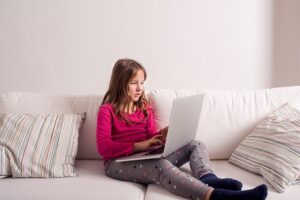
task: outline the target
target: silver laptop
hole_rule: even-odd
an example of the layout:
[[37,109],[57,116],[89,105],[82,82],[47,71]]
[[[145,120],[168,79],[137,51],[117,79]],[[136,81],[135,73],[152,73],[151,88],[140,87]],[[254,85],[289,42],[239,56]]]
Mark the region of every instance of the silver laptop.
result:
[[166,141],[164,146],[155,146],[151,148],[146,151],[138,153],[128,156],[117,158],[116,162],[121,162],[139,160],[151,159],[162,158],[167,156],[189,143],[194,139],[197,131],[200,115],[202,109],[202,105],[204,97],[204,93],[199,95],[193,95],[191,96],[178,98],[173,101],[169,126]]

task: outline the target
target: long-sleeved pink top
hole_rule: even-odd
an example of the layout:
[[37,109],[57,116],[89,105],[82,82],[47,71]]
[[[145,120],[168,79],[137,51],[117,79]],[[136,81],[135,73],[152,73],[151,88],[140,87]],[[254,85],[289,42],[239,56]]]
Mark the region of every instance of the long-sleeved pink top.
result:
[[154,122],[154,117],[152,108],[149,105],[147,109],[149,114],[148,117],[145,117],[142,111],[138,108],[133,114],[126,114],[127,119],[132,123],[128,124],[117,115],[115,114],[113,105],[107,103],[102,105],[99,109],[97,121],[97,131],[96,135],[97,147],[98,151],[105,161],[109,160],[109,159],[132,154],[134,150],[134,143],[146,140],[160,133],[156,130],[156,126]]

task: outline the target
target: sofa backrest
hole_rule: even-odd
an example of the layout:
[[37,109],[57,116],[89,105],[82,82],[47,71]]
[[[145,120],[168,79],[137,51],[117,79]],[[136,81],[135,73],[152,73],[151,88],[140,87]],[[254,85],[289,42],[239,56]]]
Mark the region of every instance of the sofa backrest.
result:
[[300,109],[300,87],[295,86],[293,87],[287,87],[268,89],[264,89],[252,91],[240,91],[218,90],[159,90],[151,91],[149,95],[150,101],[152,102],[156,115],[156,121],[159,128],[166,126],[169,122],[170,114],[171,114],[172,102],[175,98],[202,93],[206,94],[204,100],[196,139],[204,142],[207,146],[211,159],[228,159],[233,151],[239,144],[255,127],[257,123],[270,113],[288,101],[295,107]]
[[[169,121],[173,101],[175,98],[203,93],[206,94],[204,100],[196,139],[206,143],[211,159],[228,159],[232,152],[238,145],[254,128],[258,122],[275,109],[287,102],[291,102],[295,106],[300,109],[300,87],[287,87],[283,88],[278,88],[250,91],[209,90],[159,90],[149,91],[147,95],[153,107],[156,114],[155,119],[159,128],[166,126]],[[104,96],[100,95],[62,95],[40,94],[14,92],[2,95],[0,102],[0,111],[4,112],[25,113],[39,113],[43,114],[48,113],[81,113],[86,112],[86,118],[80,131],[77,159],[100,159],[96,147],[96,125],[98,109]]]
[[0,102],[0,111],[10,113],[10,112],[17,113],[45,114],[50,113],[48,114],[60,113],[58,114],[75,113],[81,113],[85,112],[86,114],[85,120],[80,130],[79,139],[77,159],[99,159],[100,157],[97,152],[95,135],[96,131],[96,122],[99,105],[100,105],[104,96],[96,95],[60,95],[25,93],[17,92],[13,92],[2,95]]

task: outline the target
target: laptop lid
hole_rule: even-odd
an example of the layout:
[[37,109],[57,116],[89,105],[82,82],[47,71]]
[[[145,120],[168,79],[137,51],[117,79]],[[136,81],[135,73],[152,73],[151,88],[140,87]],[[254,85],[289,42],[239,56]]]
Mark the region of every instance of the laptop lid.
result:
[[200,94],[198,95],[194,95],[186,97],[181,97],[174,100],[171,112],[169,127],[165,145],[164,144],[164,149],[163,153],[157,154],[149,154],[147,151],[131,155],[132,156],[120,157],[115,161],[120,162],[138,160],[150,159],[166,157],[167,156],[184,146],[192,141],[195,137],[198,127],[199,120],[202,108],[203,98],[204,100],[204,94]]
[[163,157],[167,156],[189,143],[195,138],[197,132],[204,96],[204,94],[200,94],[198,95],[194,95],[175,99],[173,102],[169,126]]

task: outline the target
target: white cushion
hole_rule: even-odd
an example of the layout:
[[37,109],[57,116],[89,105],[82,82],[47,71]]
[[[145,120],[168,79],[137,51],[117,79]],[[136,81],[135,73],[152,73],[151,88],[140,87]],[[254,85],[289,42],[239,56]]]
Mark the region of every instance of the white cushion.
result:
[[95,138],[96,130],[96,122],[99,105],[101,104],[103,96],[98,95],[67,95],[45,94],[26,93],[16,92],[8,93],[3,95],[0,101],[0,111],[8,113],[19,113],[42,114],[60,114],[77,113],[81,113],[86,112],[86,118],[80,131],[79,137],[79,141],[77,159],[99,159],[100,157],[97,151],[96,146]]
[[66,200],[98,200],[102,199],[109,200],[123,199],[126,200],[144,200],[146,188],[139,184],[120,181],[109,178],[104,173],[103,161],[97,160],[92,161],[80,160],[76,160],[76,172],[79,177],[58,178],[52,179],[30,178],[8,178],[0,180],[0,199],[7,200],[7,199],[12,200]]
[[172,106],[172,102],[175,98],[190,95],[204,93],[206,94],[204,101],[197,134],[196,139],[204,142],[207,146],[211,159],[228,159],[233,151],[240,143],[255,127],[258,122],[263,119],[266,115],[285,103],[290,102],[295,106],[299,108],[300,106],[300,86],[288,87],[247,91],[205,90],[156,90],[149,93],[149,98],[153,106],[156,113],[156,120],[160,128],[161,127],[166,126],[169,121]]
[[292,184],[296,184],[300,174],[300,111],[294,108],[288,103],[282,106],[271,113],[265,118],[259,122],[253,132],[246,137],[232,154],[229,161],[234,164],[253,173],[262,175],[265,179],[273,188],[279,192],[283,192]]
[[74,169],[74,162],[77,152],[79,130],[82,124],[84,117],[84,113],[80,114],[27,114],[5,113],[0,112],[0,175],[4,175],[16,177],[39,177],[50,178],[57,177],[76,176]]

